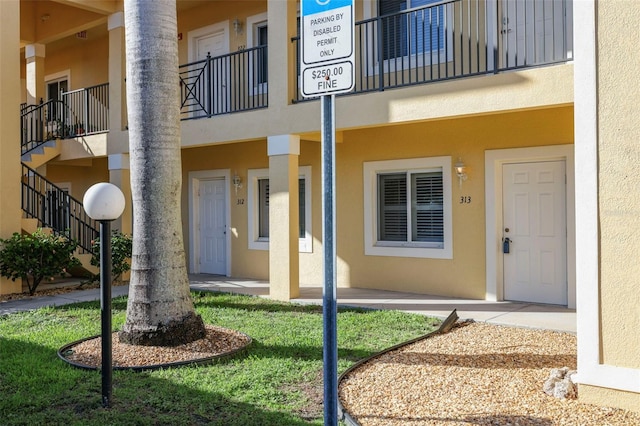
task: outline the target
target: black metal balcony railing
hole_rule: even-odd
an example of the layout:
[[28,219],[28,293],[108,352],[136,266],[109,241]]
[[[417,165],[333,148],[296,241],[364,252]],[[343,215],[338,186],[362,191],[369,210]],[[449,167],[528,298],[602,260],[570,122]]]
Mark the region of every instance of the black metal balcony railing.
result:
[[[520,1],[504,0],[493,3],[468,0],[447,0],[358,22],[355,27],[355,87],[353,93],[368,92],[503,71],[565,62],[572,59],[572,23],[567,12],[572,6],[572,0],[536,0]],[[292,41],[296,50],[298,64],[300,54],[299,37],[294,37]],[[302,100],[300,89],[296,87],[294,102]]]
[[[444,0],[418,7],[357,22],[355,28],[355,87],[351,94],[379,91],[406,86],[572,61],[572,0],[499,0],[492,2],[469,0]],[[268,107],[267,45],[248,49],[179,66],[181,117],[185,120]],[[23,153],[47,140],[108,131],[108,83],[63,93],[59,101],[51,101],[38,105],[22,106],[22,137]],[[294,66],[299,75],[299,36],[292,39],[297,56]],[[299,88],[300,79],[296,77],[293,103],[303,100]]]
[[63,122],[68,126],[72,133],[71,134],[76,136],[93,134],[107,132],[109,129],[108,114],[109,108],[109,83],[105,83],[94,86],[61,93],[61,97],[62,101],[65,106],[66,115]]
[[75,199],[34,170],[23,164],[22,169],[22,195],[21,206],[27,218],[38,218],[39,226],[50,228],[57,234],[64,235],[73,240],[77,241],[82,253],[92,253],[92,243],[99,235],[96,222],[87,215],[80,201]]
[[259,46],[217,57],[208,56],[203,60],[183,65],[179,69],[181,92],[181,119],[187,119],[204,117],[268,107],[267,84],[267,46]]
[[58,138],[62,139],[91,134],[107,132],[109,128],[108,123],[108,83],[95,86],[61,93],[60,100],[52,100],[36,105],[21,104],[21,154],[27,153],[45,142]]

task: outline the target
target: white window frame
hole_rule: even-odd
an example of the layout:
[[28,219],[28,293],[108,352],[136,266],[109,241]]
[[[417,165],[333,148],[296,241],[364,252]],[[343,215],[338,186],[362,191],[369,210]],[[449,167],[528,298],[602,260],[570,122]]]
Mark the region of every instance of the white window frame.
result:
[[[66,80],[67,82],[67,92],[71,91],[71,72],[70,68],[65,70],[47,75],[46,74],[44,78],[45,82],[46,101],[52,100],[49,97],[49,84],[56,83]],[[47,133],[52,133],[57,130],[58,123],[51,121],[47,122]]]
[[[258,180],[269,178],[269,168],[262,169],[249,169],[247,175],[248,184],[247,193],[248,223],[248,245],[250,250],[269,250],[269,239],[259,236],[259,199]],[[311,184],[311,166],[299,166],[299,179],[304,179],[305,183],[305,236],[299,239],[299,252],[306,253],[311,253],[313,250],[313,242],[311,226],[312,197]]]
[[[265,12],[247,17],[246,22],[247,39],[246,41],[248,49],[252,48],[257,45],[257,29],[264,24],[267,28],[268,32],[268,26],[267,13]],[[268,72],[267,75],[267,82],[256,84],[254,84],[254,62],[251,56],[249,63],[250,90],[253,95],[265,94],[268,90]]]
[[[363,167],[365,255],[378,256],[407,257],[445,259],[453,259],[452,234],[452,194],[451,181],[452,165],[450,156],[366,162]],[[428,247],[429,244],[408,242],[404,243],[378,241],[378,175],[382,173],[403,172],[416,173],[436,170],[442,171],[443,191],[443,247]]]

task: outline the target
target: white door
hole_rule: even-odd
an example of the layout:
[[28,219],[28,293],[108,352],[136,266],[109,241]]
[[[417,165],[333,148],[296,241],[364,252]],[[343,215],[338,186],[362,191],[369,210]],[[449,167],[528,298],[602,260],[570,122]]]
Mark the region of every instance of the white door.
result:
[[225,213],[226,209],[225,186],[225,179],[200,180],[199,214],[200,224],[199,236],[200,242],[200,272],[203,273],[226,275],[226,220]]
[[[230,85],[228,84],[230,80],[230,61],[228,55],[228,38],[225,30],[221,29],[214,32],[194,38],[196,56],[195,61],[204,60],[208,57],[212,58],[204,72],[203,77],[207,83],[204,87],[212,89],[212,97],[204,102],[205,109],[211,114],[218,114],[230,112]],[[210,87],[208,78],[213,79]]]
[[503,243],[504,285],[504,298],[508,300],[567,305],[566,224],[566,198],[565,161],[542,162],[510,164],[503,165],[503,238],[510,241],[507,254]]
[[553,0],[507,0],[501,2],[502,16],[502,26],[501,30],[502,40],[502,66],[507,67],[529,65],[557,60],[561,60],[569,46],[564,46],[565,16],[567,12],[565,2]]

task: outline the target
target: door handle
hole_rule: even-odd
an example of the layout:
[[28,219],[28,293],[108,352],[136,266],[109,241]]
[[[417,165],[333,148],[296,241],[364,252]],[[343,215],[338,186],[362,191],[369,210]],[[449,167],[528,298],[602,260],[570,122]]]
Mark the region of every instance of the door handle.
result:
[[507,254],[510,253],[510,244],[512,241],[510,238],[506,237],[503,240],[503,253]]

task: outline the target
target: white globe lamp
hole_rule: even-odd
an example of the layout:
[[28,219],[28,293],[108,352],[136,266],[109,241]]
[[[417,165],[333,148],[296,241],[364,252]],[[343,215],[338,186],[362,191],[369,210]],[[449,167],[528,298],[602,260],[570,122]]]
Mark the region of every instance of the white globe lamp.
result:
[[86,192],[83,198],[83,203],[86,213],[93,219],[98,221],[109,220],[114,220],[121,216],[125,207],[125,200],[124,195],[120,189],[116,185],[109,183],[101,182],[90,187]]

